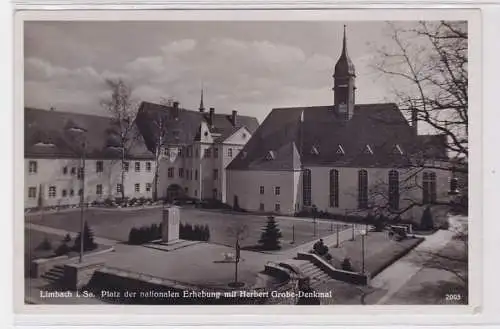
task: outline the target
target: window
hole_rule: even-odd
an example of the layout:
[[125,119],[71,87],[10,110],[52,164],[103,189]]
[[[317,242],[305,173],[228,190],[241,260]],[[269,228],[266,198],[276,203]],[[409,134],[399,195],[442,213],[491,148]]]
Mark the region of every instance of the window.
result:
[[117,193],[122,193],[123,187],[123,185],[119,183],[116,188]]
[[260,186],[260,189],[259,190],[261,195],[263,195],[265,193],[265,189],[264,186]]
[[28,197],[31,198],[36,198],[37,192],[37,188],[35,187],[29,187],[28,192]]
[[207,158],[211,157],[211,150],[212,149],[209,148],[205,149],[204,153],[204,157]]
[[423,180],[422,184],[423,190],[423,203],[426,204],[432,203],[436,202],[436,176],[435,172],[429,171],[427,171],[423,173]]
[[218,149],[216,146],[214,149],[214,153],[213,154],[214,158],[218,158]]
[[214,180],[218,180],[218,169],[214,169],[213,172],[213,178]]
[[178,168],[178,176],[181,178],[185,177],[184,176],[184,169],[182,168]]
[[103,192],[102,188],[102,184],[97,184],[96,189],[96,194],[100,196],[100,194],[101,196]]
[[259,206],[259,211],[264,211],[265,209],[264,203],[260,203]]
[[198,180],[198,170],[195,170],[195,180]]
[[335,208],[339,207],[339,174],[338,170],[334,169],[331,169],[329,175],[330,192],[329,195],[329,203],[330,207],[335,207]]
[[280,195],[280,188],[281,187],[277,186],[275,188],[275,195],[278,196]]
[[185,187],[184,190],[184,191],[187,196],[188,192],[188,187]]
[[197,190],[194,191],[194,196],[197,197],[198,195]]
[[29,172],[30,174],[37,173],[37,161],[29,161]]
[[67,195],[67,191],[68,190],[64,189],[62,191],[62,197],[66,197]]
[[78,196],[81,196],[79,197],[83,196],[83,189],[79,189],[78,194]]
[[199,152],[198,148],[195,148],[195,157],[198,158],[199,156]]
[[140,166],[141,168],[140,163],[140,162],[135,162],[135,172],[140,172]]
[[367,208],[368,206],[368,178],[367,171],[365,170],[359,170],[358,173],[358,208],[363,209]]
[[303,205],[306,206],[311,206],[311,173],[310,169],[305,169],[303,173]]
[[213,199],[217,199],[218,197],[218,192],[216,188],[215,188],[212,190],[213,194]]
[[147,172],[151,172],[152,166],[151,167],[151,162],[146,162],[146,170]]
[[71,175],[75,175],[76,173],[76,169],[77,168],[73,167],[71,169]]
[[83,180],[84,178],[84,168],[78,168],[78,172],[77,177],[78,179]]
[[281,204],[277,203],[275,205],[275,210],[276,212],[280,212],[280,205]]
[[178,153],[179,157],[184,157],[183,147],[180,147]]
[[151,190],[152,184],[150,183],[146,183],[146,192],[150,192]]
[[168,170],[168,178],[173,178],[174,176],[174,169],[173,167],[169,167]]
[[228,157],[232,157],[233,156],[233,152],[232,148],[228,148]]
[[192,152],[193,154],[192,150],[192,146],[188,146],[187,151],[187,155],[188,157],[192,157]]
[[51,199],[52,198],[56,197],[56,186],[49,186],[49,191],[48,195]]
[[63,168],[63,175],[67,175],[68,171],[68,167],[66,166],[64,167]]
[[98,173],[103,172],[103,161],[96,161],[96,172]]
[[74,191],[72,188],[70,191],[70,197],[74,197]]
[[141,184],[137,183],[135,185],[134,183],[134,188],[135,192],[140,192],[140,185]]
[[123,168],[124,172],[128,172],[129,170],[129,162],[124,162],[123,164]]
[[388,189],[388,193],[389,205],[390,209],[397,210],[399,209],[399,198],[400,200],[399,191],[399,172],[395,170],[390,170],[388,176],[389,174],[388,179],[389,184]]

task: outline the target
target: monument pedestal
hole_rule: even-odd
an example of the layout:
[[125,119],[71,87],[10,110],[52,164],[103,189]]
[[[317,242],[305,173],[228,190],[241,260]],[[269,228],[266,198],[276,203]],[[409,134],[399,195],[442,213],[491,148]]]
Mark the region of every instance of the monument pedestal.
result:
[[162,232],[162,244],[167,244],[179,241],[179,235],[180,215],[180,211],[179,207],[175,206],[171,206],[163,209]]

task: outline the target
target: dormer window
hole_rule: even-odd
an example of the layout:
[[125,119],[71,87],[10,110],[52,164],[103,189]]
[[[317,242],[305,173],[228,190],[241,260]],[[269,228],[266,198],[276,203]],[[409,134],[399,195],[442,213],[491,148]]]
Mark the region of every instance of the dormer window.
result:
[[337,149],[336,153],[339,154],[345,155],[345,152],[343,147],[341,147],[343,146],[339,144],[337,148]]
[[404,154],[402,149],[399,144],[396,144],[393,151],[395,155],[396,154],[402,155]]
[[315,155],[319,155],[319,151],[317,147],[316,146],[312,146],[311,150],[311,154]]
[[265,159],[268,160],[274,160],[275,158],[275,152],[273,151],[268,151],[268,152]]
[[368,143],[365,147],[364,153],[367,154],[373,155],[374,153],[370,145]]

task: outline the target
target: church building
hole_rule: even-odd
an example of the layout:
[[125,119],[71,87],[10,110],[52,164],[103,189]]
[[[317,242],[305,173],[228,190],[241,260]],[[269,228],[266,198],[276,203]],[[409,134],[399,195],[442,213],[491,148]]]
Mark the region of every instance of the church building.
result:
[[402,217],[411,216],[414,209],[446,199],[451,175],[449,170],[431,169],[447,163],[446,135],[419,135],[416,112],[412,113],[411,120],[407,121],[395,103],[356,104],[357,87],[355,66],[348,54],[345,27],[342,50],[334,69],[333,103],[322,106],[279,108],[273,109],[238,155],[227,167],[227,202],[234,206],[250,211],[270,212],[289,215],[312,208],[334,214],[345,214],[366,211],[375,207],[402,213]]

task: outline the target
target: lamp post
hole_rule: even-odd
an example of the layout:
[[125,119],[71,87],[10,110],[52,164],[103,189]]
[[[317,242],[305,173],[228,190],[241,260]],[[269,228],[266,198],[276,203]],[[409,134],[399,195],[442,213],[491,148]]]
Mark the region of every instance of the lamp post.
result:
[[362,238],[361,240],[362,242],[362,268],[361,273],[364,274],[365,270],[365,237],[367,233],[367,231],[363,229],[363,230],[360,231],[360,234]]
[[85,136],[86,130],[80,127],[74,126],[68,128],[68,131],[76,133],[80,135],[83,139],[81,143],[80,158],[80,167],[78,171],[81,186],[80,203],[80,242],[79,263],[83,263],[84,243],[84,233],[85,225],[84,214],[85,192],[85,171],[86,149],[86,143]]

